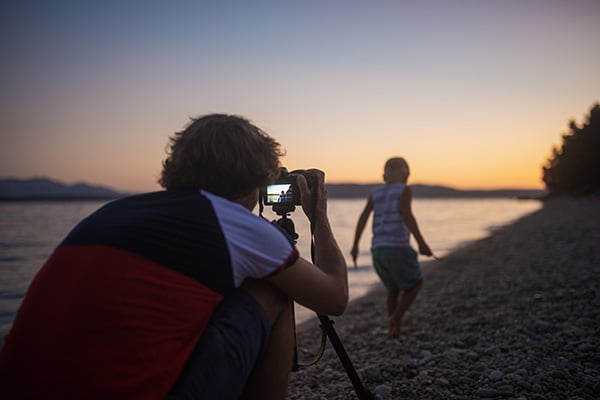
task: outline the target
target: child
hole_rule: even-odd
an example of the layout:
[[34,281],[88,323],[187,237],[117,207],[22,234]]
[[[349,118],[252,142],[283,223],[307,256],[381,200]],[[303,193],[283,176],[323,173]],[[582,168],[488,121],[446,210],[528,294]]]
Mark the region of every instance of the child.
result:
[[408,163],[402,158],[396,157],[388,160],[385,165],[383,175],[385,184],[374,189],[358,221],[351,253],[355,266],[358,253],[358,244],[370,214],[374,210],[373,227],[373,236],[371,249],[374,268],[387,290],[387,298],[386,302],[389,325],[389,336],[396,337],[406,331],[401,324],[403,316],[415,299],[423,283],[417,252],[410,246],[410,234],[412,233],[418,243],[419,253],[428,256],[432,256],[432,252],[420,233],[417,222],[411,210],[412,192],[407,183],[409,172]]

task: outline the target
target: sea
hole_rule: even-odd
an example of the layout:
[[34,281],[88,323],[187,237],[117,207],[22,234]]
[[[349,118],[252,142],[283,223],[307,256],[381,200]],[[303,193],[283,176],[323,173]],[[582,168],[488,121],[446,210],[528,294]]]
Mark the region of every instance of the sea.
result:
[[[25,201],[21,202],[0,202],[0,344],[9,329],[30,282],[54,249],[79,221],[103,205],[106,201]],[[449,199],[434,199],[414,198],[412,208],[422,234],[436,256],[441,258],[459,247],[490,235],[495,230],[537,210],[543,206],[540,201],[503,198]],[[330,199],[328,203],[328,213],[333,232],[347,260],[350,296],[351,300],[364,295],[374,286],[380,284],[371,264],[370,251],[371,221],[367,224],[359,245],[360,251],[357,261],[357,268],[353,265],[350,252],[358,218],[365,205],[365,199]],[[298,237],[297,246],[302,256],[310,259],[310,228],[307,219],[299,207],[287,217],[292,220]],[[316,316],[309,310],[297,305],[296,310],[296,322],[300,323]],[[280,217],[267,207],[262,215],[266,218],[276,222]],[[423,264],[423,268],[435,268],[435,262]],[[431,259],[420,255],[422,262]]]

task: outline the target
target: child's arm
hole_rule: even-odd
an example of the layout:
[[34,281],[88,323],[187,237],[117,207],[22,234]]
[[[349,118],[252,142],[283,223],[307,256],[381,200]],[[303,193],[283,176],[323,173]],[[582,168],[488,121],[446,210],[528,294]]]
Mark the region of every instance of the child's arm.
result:
[[407,186],[404,191],[401,198],[400,205],[400,209],[403,219],[409,230],[414,236],[418,244],[419,248],[419,253],[428,256],[432,256],[432,252],[422,236],[417,223],[416,219],[413,214],[411,205],[412,201],[412,192],[411,188]]
[[359,252],[358,245],[362,234],[368,220],[369,216],[373,209],[372,198],[369,196],[367,203],[359,218],[357,225],[352,249],[351,248],[351,253],[355,268],[356,266],[356,260]]

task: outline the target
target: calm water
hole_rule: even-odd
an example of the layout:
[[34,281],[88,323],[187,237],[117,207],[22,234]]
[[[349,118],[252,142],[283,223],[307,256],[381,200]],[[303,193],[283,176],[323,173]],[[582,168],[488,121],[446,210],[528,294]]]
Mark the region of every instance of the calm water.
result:
[[[83,218],[101,206],[105,202],[28,202],[0,203],[0,343],[8,330],[24,294],[33,277],[62,238]],[[497,228],[540,208],[542,203],[535,201],[523,201],[508,199],[414,199],[413,209],[423,235],[435,254],[439,257],[468,242],[484,237]],[[361,240],[357,270],[352,266],[349,254],[358,217],[364,206],[366,200],[344,199],[334,199],[329,202],[328,209],[333,230],[340,246],[346,255],[349,268],[350,296],[354,298],[364,295],[378,280],[372,269],[369,250],[371,235],[369,222]],[[308,223],[302,211],[299,209],[291,215],[299,235],[298,248],[305,257],[310,258],[310,240]],[[311,317],[313,313],[298,306],[296,318],[298,322]],[[266,209],[264,216],[271,220],[278,217]]]

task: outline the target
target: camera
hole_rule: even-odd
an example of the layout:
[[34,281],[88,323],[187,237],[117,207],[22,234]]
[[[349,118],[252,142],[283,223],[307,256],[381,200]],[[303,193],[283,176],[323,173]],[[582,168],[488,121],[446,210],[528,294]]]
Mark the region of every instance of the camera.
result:
[[[317,187],[317,182],[314,176],[307,174],[305,170],[295,170],[289,173],[285,167],[281,167],[279,177],[275,182],[264,187],[260,191],[259,199],[260,207],[260,214],[262,217],[263,204],[267,206],[272,206],[273,211],[282,218],[272,222],[286,232],[290,239],[295,243],[298,238],[293,221],[287,216],[294,211],[296,206],[302,204],[300,192],[297,182],[298,175],[301,175],[305,177],[309,189]],[[311,198],[311,203],[313,206],[316,199],[316,193],[312,193]]]
[[291,205],[289,206],[301,205],[299,189],[297,185],[297,178],[298,174],[295,173],[289,174],[285,168],[282,168],[280,176],[274,184],[267,185],[263,192],[264,193],[263,202],[266,205]]
[[306,170],[295,170],[290,172],[282,166],[279,178],[273,183],[263,188],[260,196],[263,204],[267,206],[272,206],[274,211],[280,215],[295,211],[295,206],[301,205],[300,191],[297,182],[298,175],[302,175],[306,178],[309,189],[315,186],[314,178],[306,175]]

